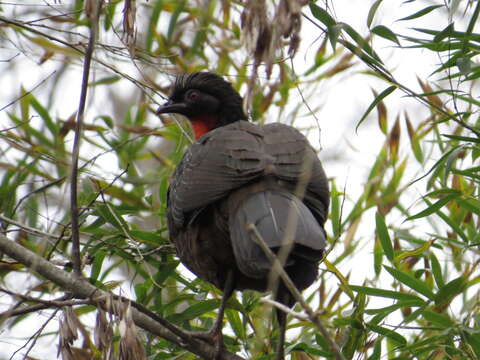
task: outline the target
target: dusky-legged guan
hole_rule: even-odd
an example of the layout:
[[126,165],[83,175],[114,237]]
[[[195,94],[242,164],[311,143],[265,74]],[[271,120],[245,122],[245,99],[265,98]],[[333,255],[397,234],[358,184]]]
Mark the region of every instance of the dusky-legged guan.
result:
[[[197,276],[213,284],[224,292],[218,315],[214,325],[210,331],[198,336],[211,339],[215,344],[219,358],[223,344],[222,327],[226,302],[235,290],[251,289],[261,291],[272,290],[276,300],[291,308],[296,301],[277,275],[275,282],[270,281],[272,265],[258,244],[258,240],[250,229],[254,226],[265,243],[281,259],[285,270],[300,292],[311,285],[317,277],[319,264],[326,248],[326,235],[324,229],[329,203],[329,190],[326,176],[315,151],[304,136],[293,127],[278,123],[261,126],[248,122],[242,107],[242,98],[231,84],[218,75],[206,71],[178,77],[167,103],[158,109],[157,114],[176,113],[186,116],[191,123],[196,140],[188,149],[174,172],[168,192],[168,224],[170,237],[183,264]],[[284,359],[286,314],[277,309],[277,318],[280,328],[276,351],[276,359]]]

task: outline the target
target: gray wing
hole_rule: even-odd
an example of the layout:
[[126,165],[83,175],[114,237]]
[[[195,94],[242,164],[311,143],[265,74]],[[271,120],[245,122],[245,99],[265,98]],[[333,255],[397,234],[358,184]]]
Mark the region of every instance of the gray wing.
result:
[[317,155],[304,136],[294,128],[280,124],[270,124],[263,127],[244,121],[238,121],[232,124],[218,128],[208,133],[190,147],[175,171],[169,191],[169,215],[176,226],[183,226],[186,214],[204,207],[227,196],[231,191],[268,175],[273,176],[292,184],[302,182],[306,184],[305,202],[321,225],[325,222],[329,200],[329,195],[327,179]]

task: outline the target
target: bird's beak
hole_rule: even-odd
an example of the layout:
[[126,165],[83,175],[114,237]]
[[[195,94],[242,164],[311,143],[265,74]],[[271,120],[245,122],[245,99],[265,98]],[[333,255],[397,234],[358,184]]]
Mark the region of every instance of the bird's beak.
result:
[[184,115],[188,109],[187,105],[185,103],[181,102],[176,103],[171,100],[168,101],[168,102],[160,106],[156,112],[157,115],[161,114],[172,113],[176,113]]

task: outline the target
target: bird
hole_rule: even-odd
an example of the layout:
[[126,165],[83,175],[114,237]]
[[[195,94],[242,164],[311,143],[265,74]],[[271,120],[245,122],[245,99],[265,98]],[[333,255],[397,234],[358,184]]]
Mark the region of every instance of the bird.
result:
[[[167,102],[159,107],[156,114],[179,114],[185,116],[191,124],[195,140],[188,148],[171,177],[167,197],[167,223],[170,237],[180,261],[199,278],[207,281],[224,292],[215,322],[208,332],[199,332],[198,336],[215,344],[215,358],[219,358],[224,345],[222,331],[224,313],[227,301],[236,290],[272,291],[275,300],[289,307],[294,305],[295,299],[284,283],[272,271],[272,263],[259,245],[259,237],[281,261],[283,267],[299,291],[306,289],[317,279],[319,265],[327,248],[327,237],[324,227],[327,217],[330,197],[327,177],[315,150],[304,135],[292,126],[279,123],[268,123],[262,126],[249,121],[243,109],[243,99],[230,82],[212,72],[205,71],[177,76]],[[279,327],[279,336],[275,352],[277,360],[284,359],[286,313],[276,308],[276,317]]]

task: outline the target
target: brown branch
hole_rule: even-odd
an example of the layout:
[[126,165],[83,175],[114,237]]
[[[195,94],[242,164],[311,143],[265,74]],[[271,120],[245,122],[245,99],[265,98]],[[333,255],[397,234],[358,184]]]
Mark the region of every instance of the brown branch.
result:
[[79,214],[77,192],[78,168],[79,153],[82,130],[87,94],[88,82],[93,53],[95,46],[95,41],[97,37],[99,16],[102,0],[97,0],[92,8],[92,13],[90,17],[90,35],[88,44],[84,59],[83,73],[80,100],[75,127],[75,131],[72,154],[71,180],[70,197],[72,233],[72,257],[73,271],[77,276],[81,276],[80,240],[79,227]]
[[275,254],[270,249],[254,224],[250,223],[246,225],[248,230],[252,232],[256,239],[256,243],[260,246],[269,260],[272,264],[272,270],[278,274],[296,301],[300,304],[307,314],[310,320],[320,331],[323,336],[326,340],[332,352],[337,360],[346,360],[337,344],[334,341],[325,327],[320,320],[318,316],[304,299],[299,291],[283,267],[281,262]]
[[48,300],[30,296],[18,293],[13,292],[4,288],[0,288],[0,292],[4,292],[5,293],[19,298],[24,301],[35,302],[53,307],[73,306],[78,305],[90,305],[93,303],[88,300],[65,300],[65,297],[61,297],[60,299],[54,300]]
[[8,223],[16,226],[26,232],[36,236],[41,236],[43,237],[56,239],[60,237],[62,237],[58,235],[45,232],[44,232],[35,228],[29,227],[28,225],[24,224],[0,214],[0,220],[5,221],[3,222]]
[[[104,307],[104,299],[112,294],[97,288],[84,279],[76,277],[58,268],[51,263],[35,253],[0,234],[0,251],[12,258],[23,264],[35,272],[56,284],[63,289],[71,293],[75,298],[84,299],[90,299],[100,307],[107,311],[113,311]],[[135,324],[146,331],[152,334],[163,338],[193,353],[206,359],[213,359],[215,355],[215,348],[209,344],[199,340],[186,333],[181,329],[172,324],[140,305],[132,301],[132,314]],[[226,351],[222,351],[222,358],[226,360],[243,360],[245,359]],[[129,301],[131,300],[118,296],[114,296],[114,298]]]

